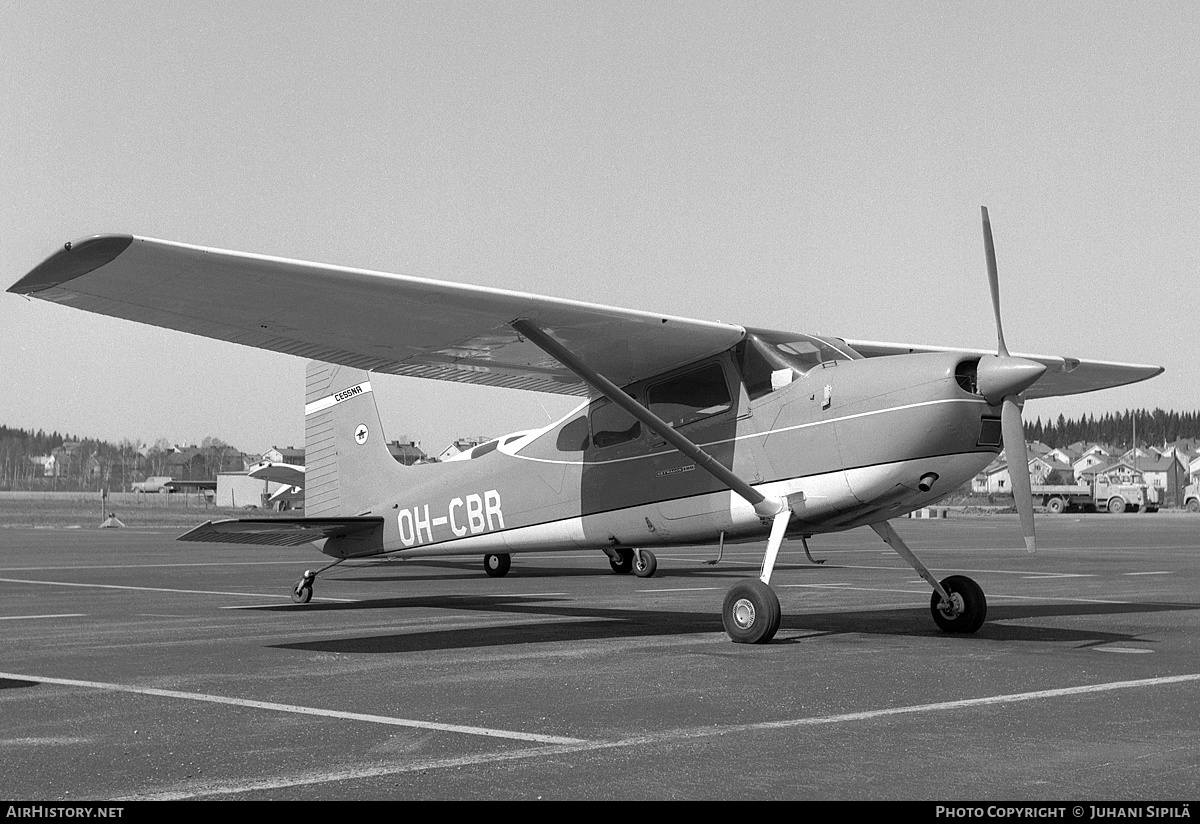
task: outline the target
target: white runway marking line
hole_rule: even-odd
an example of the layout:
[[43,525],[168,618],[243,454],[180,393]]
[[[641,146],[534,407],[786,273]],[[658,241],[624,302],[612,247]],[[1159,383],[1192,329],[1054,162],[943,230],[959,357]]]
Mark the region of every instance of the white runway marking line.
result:
[[1145,687],[1160,686],[1200,681],[1200,673],[1028,692],[791,720],[673,730],[608,741],[581,741],[576,743],[434,760],[424,760],[393,766],[373,767],[299,776],[269,778],[222,785],[193,782],[174,790],[115,800],[172,800],[253,792],[344,781],[358,780],[445,768],[450,768],[599,750],[654,745],[738,733],[864,721],[883,717],[1008,704]]
[[[223,595],[228,596],[279,599],[290,599],[290,595],[282,595],[240,592],[222,591],[194,590],[123,585],[114,585],[53,581],[43,581],[23,579],[0,578],[0,582],[38,585],[108,589],[185,594],[210,595]],[[330,598],[320,598],[316,600],[356,603],[358,599]]]
[[1032,580],[1043,579],[1077,578],[1094,577],[1098,577],[1093,574],[1055,573],[1034,573],[1020,576],[1023,578]]
[[1153,575],[1166,575],[1173,574],[1173,571],[1146,571],[1142,572],[1129,572],[1124,574],[1128,576]]
[[216,562],[176,563],[150,564],[118,564],[96,565],[62,566],[12,567],[0,567],[0,572],[55,571],[68,571],[102,569],[152,569],[163,568],[208,567],[254,566],[265,565],[300,565],[295,561]]
[[33,675],[0,672],[0,678],[44,683],[196,701],[347,720],[498,738],[546,744],[575,745],[589,743],[582,739],[535,734],[479,727],[448,724],[285,704],[196,693],[81,680],[44,677]]
[[23,615],[17,616],[0,616],[0,620],[17,620],[38,619],[57,618],[80,617],[86,617],[85,613],[68,613],[66,614]]
[[[537,592],[515,593],[494,593],[480,596],[500,599],[507,598],[530,598],[553,597],[561,597],[570,596],[572,593],[565,592]],[[452,607],[452,604],[447,605]]]

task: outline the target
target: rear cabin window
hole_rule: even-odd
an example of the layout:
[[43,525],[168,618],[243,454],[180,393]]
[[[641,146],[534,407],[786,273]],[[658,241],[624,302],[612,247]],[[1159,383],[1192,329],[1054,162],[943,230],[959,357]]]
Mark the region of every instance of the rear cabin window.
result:
[[475,459],[484,456],[497,449],[499,443],[497,440],[493,440],[476,447],[471,452],[470,459]]
[[681,375],[651,386],[649,390],[649,407],[652,412],[675,428],[729,410],[732,403],[724,372],[719,364],[714,363],[701,369]]
[[586,416],[581,416],[571,421],[563,426],[559,433],[555,447],[561,452],[575,452],[587,450],[589,442],[589,431],[588,420]]
[[618,406],[606,401],[596,406],[592,411],[590,417],[591,422],[592,442],[596,448],[602,448],[627,442],[639,438],[642,424]]

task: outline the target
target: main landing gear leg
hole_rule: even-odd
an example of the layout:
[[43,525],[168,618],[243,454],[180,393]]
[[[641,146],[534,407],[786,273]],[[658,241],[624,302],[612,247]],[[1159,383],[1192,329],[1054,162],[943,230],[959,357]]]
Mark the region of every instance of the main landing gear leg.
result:
[[978,631],[984,622],[987,608],[985,595],[976,582],[965,576],[950,576],[939,582],[901,539],[889,522],[876,523],[870,527],[935,589],[931,601],[931,611],[934,621],[943,631],[959,634],[969,634]]
[[792,513],[790,509],[785,508],[774,516],[760,577],[735,584],[727,594],[723,602],[722,615],[724,627],[731,640],[737,643],[767,643],[773,638],[779,627],[781,619],[781,609],[777,596],[768,584]]
[[313,587],[317,575],[341,563],[346,559],[342,558],[316,571],[310,570],[306,570],[300,579],[292,589],[291,598],[294,603],[301,604],[306,604],[312,599]]

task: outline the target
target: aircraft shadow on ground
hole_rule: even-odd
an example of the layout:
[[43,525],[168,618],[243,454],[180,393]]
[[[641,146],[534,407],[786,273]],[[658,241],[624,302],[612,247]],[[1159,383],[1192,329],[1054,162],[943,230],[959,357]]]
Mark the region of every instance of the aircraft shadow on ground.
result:
[[[499,646],[523,643],[571,642],[638,637],[658,637],[723,632],[722,622],[716,610],[699,612],[646,609],[578,607],[572,598],[557,596],[504,596],[439,596],[380,599],[360,602],[257,608],[264,611],[299,610],[307,612],[381,610],[421,610],[431,615],[448,610],[512,615],[518,621],[497,626],[484,626],[329,639],[272,646],[281,649],[347,653],[392,653]],[[883,636],[940,636],[952,640],[971,638],[985,641],[1063,643],[1085,646],[1143,640],[1136,634],[1047,626],[1011,625],[1004,621],[1200,610],[1200,604],[1069,604],[1008,606],[991,608],[988,623],[973,636],[947,636],[934,625],[928,609],[912,608],[869,611],[785,614],[773,644],[809,643],[817,636],[860,634]],[[522,616],[535,620],[520,622]]]
[[[485,575],[482,562],[432,561],[422,559],[418,562],[382,562],[374,565],[351,567],[331,571],[320,577],[326,580],[351,581],[374,583],[385,582],[410,582],[459,579],[476,580]],[[671,567],[669,579],[722,578],[736,578],[757,577],[762,564],[754,563],[734,563],[723,561],[719,567],[698,563],[693,567]],[[522,579],[614,577],[614,572],[605,564],[594,567],[526,566],[514,567],[511,575]],[[806,571],[821,571],[839,569],[837,565],[820,566],[808,564],[790,565],[780,564],[775,567],[776,573],[785,572],[789,574]],[[418,565],[444,571],[413,574],[412,569]],[[404,572],[389,576],[385,573],[397,563],[404,565]],[[661,578],[643,580],[658,582]]]
[[41,682],[18,679],[0,678],[0,690],[25,688],[39,686]]

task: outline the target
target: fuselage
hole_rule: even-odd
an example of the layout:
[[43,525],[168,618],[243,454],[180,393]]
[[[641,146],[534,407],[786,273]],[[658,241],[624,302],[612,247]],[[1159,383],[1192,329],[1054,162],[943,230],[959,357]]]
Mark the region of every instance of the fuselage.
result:
[[[805,535],[845,529],[895,517],[944,498],[988,464],[1000,449],[999,410],[974,391],[971,357],[952,353],[919,354],[863,359],[839,342],[812,338],[788,342],[753,336],[751,342],[678,370],[626,385],[625,391],[760,491],[787,499],[794,514],[788,533]],[[402,469],[399,482],[378,490],[378,499],[354,513],[384,516],[383,532],[370,542],[328,539],[321,550],[336,557],[384,552],[415,556],[694,544],[762,538],[766,527],[749,503],[605,398],[594,398],[548,428],[510,435],[476,447],[463,459]]]

